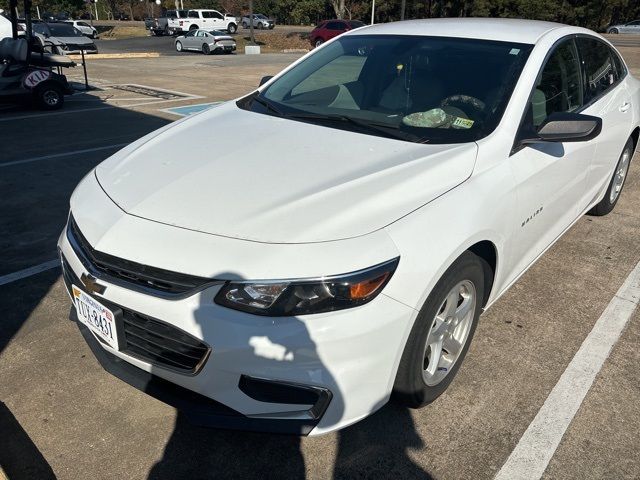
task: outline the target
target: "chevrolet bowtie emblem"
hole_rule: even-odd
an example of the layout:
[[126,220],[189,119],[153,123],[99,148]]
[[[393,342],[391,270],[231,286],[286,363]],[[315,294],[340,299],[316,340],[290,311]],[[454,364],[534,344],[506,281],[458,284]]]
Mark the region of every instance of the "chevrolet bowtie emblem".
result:
[[81,276],[81,280],[84,285],[86,290],[91,293],[103,294],[106,289],[106,286],[98,284],[96,278],[89,274],[83,273]]

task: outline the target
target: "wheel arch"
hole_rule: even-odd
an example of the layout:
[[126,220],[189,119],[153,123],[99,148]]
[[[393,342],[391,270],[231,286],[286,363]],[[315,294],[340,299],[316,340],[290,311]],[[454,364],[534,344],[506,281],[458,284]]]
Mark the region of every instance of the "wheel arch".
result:
[[638,141],[640,136],[640,126],[636,126],[634,130],[633,130],[631,134],[631,138],[633,139],[634,145],[634,153],[638,145]]
[[484,270],[485,289],[482,304],[483,309],[486,306],[492,292],[497,267],[498,253],[496,245],[492,242],[488,240],[482,240],[470,246],[466,251],[470,251],[479,257],[484,260],[483,266]]

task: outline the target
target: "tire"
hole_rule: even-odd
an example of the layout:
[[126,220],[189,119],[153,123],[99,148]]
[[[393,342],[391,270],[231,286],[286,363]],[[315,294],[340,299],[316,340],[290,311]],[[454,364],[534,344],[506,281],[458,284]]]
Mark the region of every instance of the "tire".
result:
[[247,23],[246,22],[242,22],[242,25],[243,29],[247,29],[249,27]]
[[322,39],[318,38],[319,39],[316,39],[314,43],[316,48],[321,46],[324,42]]
[[190,25],[189,30],[189,31],[196,30],[199,28],[197,25],[194,24]]
[[617,28],[613,28],[611,29],[610,29],[608,33],[613,34],[619,34],[619,30]]
[[211,53],[209,45],[205,43],[205,44],[202,45],[202,53],[206,55],[209,55]]
[[263,23],[259,22],[257,26],[258,29],[260,30],[264,29],[264,27]]
[[[483,259],[468,251],[461,255],[445,273],[435,286],[419,313],[405,346],[394,384],[393,396],[396,401],[410,408],[419,408],[432,402],[446,390],[454,378],[467,352],[481,312],[484,297],[485,279],[485,268],[490,268]],[[434,358],[438,343],[444,354],[439,355],[436,362],[429,364]],[[435,340],[438,331],[445,335],[445,340]],[[427,338],[433,341],[429,346]]]
[[619,199],[626,180],[627,175],[630,163],[634,153],[634,142],[633,138],[629,138],[625,145],[617,163],[608,187],[604,197],[601,201],[588,212],[589,215],[596,216],[605,216],[613,210]]
[[237,31],[237,25],[232,23],[230,23],[227,28],[227,32],[230,34],[235,34]]
[[36,102],[39,108],[43,110],[57,110],[63,107],[64,103],[64,93],[62,88],[54,82],[48,82],[37,87],[34,93]]
[[183,47],[181,42],[180,41],[176,41],[175,46],[176,47],[176,51],[181,52],[183,51]]

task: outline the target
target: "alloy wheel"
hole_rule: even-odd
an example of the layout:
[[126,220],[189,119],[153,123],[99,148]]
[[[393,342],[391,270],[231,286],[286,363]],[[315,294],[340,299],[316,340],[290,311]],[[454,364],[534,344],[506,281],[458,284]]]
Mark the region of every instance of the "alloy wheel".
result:
[[627,147],[621,156],[615,171],[609,200],[612,204],[616,201],[623,187],[626,178],[630,163],[632,152]]
[[429,386],[434,386],[440,383],[452,369],[466,345],[476,309],[477,296],[474,284],[468,280],[462,280],[451,289],[442,303],[431,325],[424,348],[422,372],[423,381]]
[[42,95],[42,99],[44,103],[50,107],[55,107],[60,101],[60,96],[58,92],[54,90],[46,90]]

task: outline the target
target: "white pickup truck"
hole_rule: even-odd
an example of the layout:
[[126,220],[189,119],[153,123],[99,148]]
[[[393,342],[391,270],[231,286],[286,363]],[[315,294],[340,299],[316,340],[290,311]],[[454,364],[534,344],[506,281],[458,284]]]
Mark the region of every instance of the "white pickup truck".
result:
[[180,33],[195,29],[216,30],[226,31],[231,34],[237,32],[237,21],[235,16],[228,14],[223,14],[216,10],[208,9],[193,9],[188,11],[185,18],[168,18],[168,28],[173,33]]

